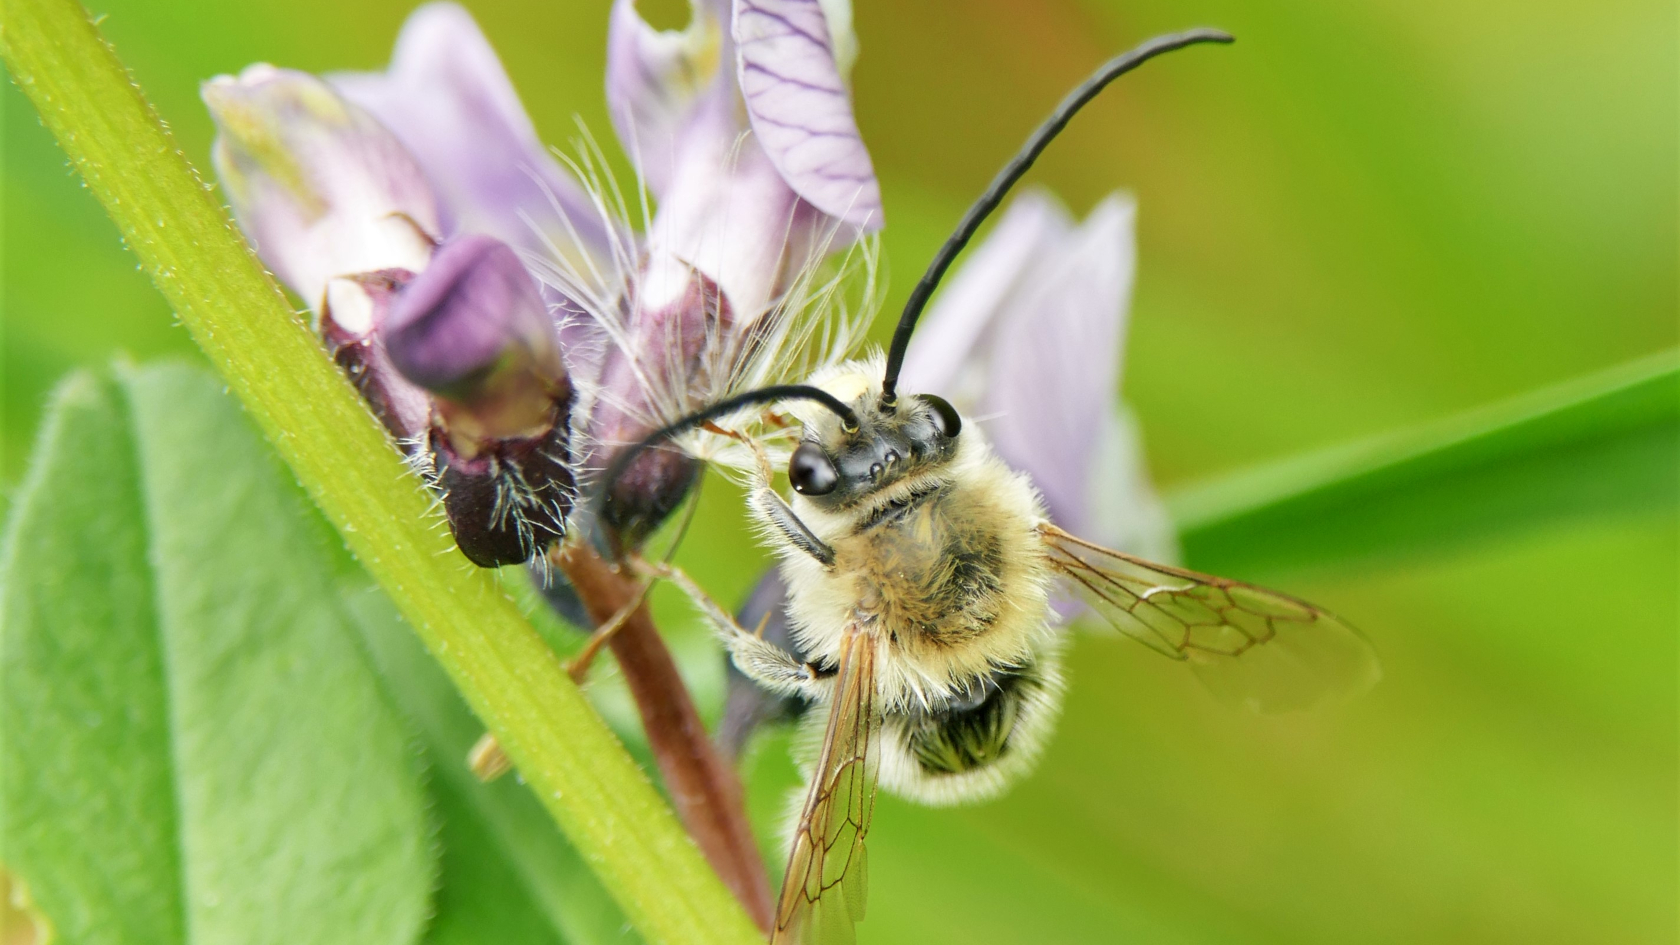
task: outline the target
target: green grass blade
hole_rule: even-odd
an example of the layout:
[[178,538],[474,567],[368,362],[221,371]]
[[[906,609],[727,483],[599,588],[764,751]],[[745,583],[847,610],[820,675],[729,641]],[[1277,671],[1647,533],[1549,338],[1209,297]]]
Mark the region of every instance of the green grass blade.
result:
[[1167,500],[1180,529],[1186,562],[1199,569],[1242,575],[1356,561],[1436,553],[1462,544],[1484,542],[1565,519],[1607,514],[1647,514],[1673,508],[1680,493],[1680,352],[1667,351],[1589,376],[1411,430],[1266,465],[1173,492]]
[[506,595],[455,551],[422,485],[406,471],[382,431],[250,252],[78,3],[73,0],[4,0],[0,45],[9,69],[186,327],[316,503],[450,675],[473,709],[500,738],[525,778],[640,931],[652,942],[738,942],[758,940],[750,921],[706,865],[671,813]]

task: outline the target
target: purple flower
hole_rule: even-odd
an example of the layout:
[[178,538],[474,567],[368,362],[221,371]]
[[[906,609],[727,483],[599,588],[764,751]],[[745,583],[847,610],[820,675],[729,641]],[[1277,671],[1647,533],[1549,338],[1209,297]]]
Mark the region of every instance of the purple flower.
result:
[[[854,46],[845,1],[765,0],[696,3],[688,29],[662,33],[644,23],[629,0],[618,0],[608,39],[607,97],[616,130],[659,210],[640,236],[589,166],[586,189],[542,146],[494,52],[466,11],[450,3],[429,3],[409,17],[387,71],[315,77],[262,64],[205,84],[203,96],[219,126],[214,162],[239,222],[268,266],[315,312],[321,335],[390,429],[436,471],[457,534],[494,533],[468,554],[484,564],[518,560],[560,533],[575,468],[599,468],[618,449],[693,406],[769,376],[797,306],[788,301],[824,255],[881,226],[879,191],[851,113],[845,78]],[[679,502],[695,475],[691,461],[655,452],[624,477],[614,528],[633,543]],[[519,519],[525,506],[547,511],[535,525]]]
[[393,366],[405,379],[435,394],[441,427],[459,455],[471,457],[498,439],[539,435],[555,424],[555,409],[570,402],[569,382],[561,362],[554,324],[533,280],[509,246],[493,238],[474,234],[461,237],[441,247],[426,270],[408,284],[392,306],[381,333]]
[[[507,245],[492,236],[463,231],[469,220],[496,231],[495,198],[494,168],[527,164],[540,153],[532,135],[478,133],[480,173],[455,165],[451,191],[433,185],[438,154],[423,134],[404,140],[386,122],[313,75],[258,65],[205,84],[202,94],[220,130],[213,157],[229,201],[262,258],[312,308],[322,338],[390,430],[433,476],[458,542],[471,560],[490,567],[524,560],[561,534],[574,489],[568,462],[570,384],[559,357],[559,339],[538,284]],[[471,23],[448,23],[471,54],[456,59],[450,79],[459,99],[512,105],[486,121],[524,117],[502,72]],[[436,6],[420,12],[411,32],[424,38],[461,11]],[[425,86],[429,71],[410,59],[402,79]],[[380,84],[351,76],[346,81],[377,101]],[[580,237],[572,243],[589,253],[601,247]]]
[[[600,448],[593,463],[610,462],[610,452],[747,381],[764,379],[742,362],[754,356],[775,356],[776,345],[748,345],[747,339],[775,336],[781,327],[767,323],[793,316],[783,302],[814,261],[881,225],[879,189],[855,124],[844,79],[854,43],[846,4],[782,0],[693,3],[691,21],[684,31],[656,31],[638,16],[632,0],[616,0],[608,46],[607,98],[616,131],[659,208],[646,235],[643,258],[618,306],[625,313],[618,343],[607,347],[590,406],[590,435]],[[694,463],[678,454],[653,450],[633,464],[610,492],[608,526],[632,545],[675,506],[694,479]]]
[[561,362],[555,325],[530,275],[507,244],[485,235],[467,234],[440,247],[427,268],[402,289],[380,331],[391,364],[403,378],[433,394],[434,421],[426,444],[456,541],[469,558],[485,567],[519,562],[562,537],[572,503],[574,479],[569,466],[569,426],[567,415],[573,401],[569,379]]
[[530,253],[606,253],[610,235],[595,206],[540,140],[495,52],[468,12],[453,3],[430,3],[415,10],[398,36],[389,69],[384,72],[332,74],[326,79],[345,98],[378,119],[405,146],[439,195],[444,232],[483,232]]
[[324,305],[327,280],[336,276],[385,270],[417,271],[425,266],[440,230],[438,205],[432,188],[409,152],[373,116],[338,97],[327,84],[308,74],[257,63],[236,77],[222,76],[205,83],[201,93],[220,129],[212,155],[219,179],[241,225],[267,264],[318,314]]
[[619,137],[661,208],[647,237],[651,256],[675,256],[718,284],[743,322],[760,318],[814,245],[881,228],[880,190],[853,118],[845,77],[854,45],[846,3],[819,4],[816,0],[737,0],[733,6],[714,0],[693,3],[691,24],[683,32],[655,31],[639,17],[631,0],[615,0],[608,48],[608,102]]

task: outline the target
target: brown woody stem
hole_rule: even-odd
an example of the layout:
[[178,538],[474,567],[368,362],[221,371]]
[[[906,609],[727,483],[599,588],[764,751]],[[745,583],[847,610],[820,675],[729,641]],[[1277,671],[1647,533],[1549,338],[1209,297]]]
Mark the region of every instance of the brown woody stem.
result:
[[[637,704],[648,740],[677,813],[707,860],[762,930],[770,929],[772,902],[767,874],[745,813],[742,787],[734,771],[716,750],[645,604],[636,607],[608,642]],[[554,559],[570,581],[597,626],[610,620],[643,592],[637,580],[610,565],[583,543],[571,542],[558,551]]]

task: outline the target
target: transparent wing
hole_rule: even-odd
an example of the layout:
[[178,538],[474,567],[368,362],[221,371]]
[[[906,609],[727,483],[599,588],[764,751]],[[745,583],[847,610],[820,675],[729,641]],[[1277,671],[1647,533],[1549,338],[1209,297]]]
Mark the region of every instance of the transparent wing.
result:
[[855,942],[854,924],[863,918],[867,876],[864,840],[871,820],[875,795],[880,717],[876,701],[874,635],[853,627],[842,638],[833,699],[819,756],[801,813],[779,899],[772,945],[838,945]]
[[1363,691],[1380,678],[1382,669],[1371,646],[1356,630],[1332,614],[1295,598],[1248,584],[1153,563],[1086,542],[1047,523],[1039,527],[1050,563],[1089,605],[1120,632],[1173,659],[1186,661],[1220,699],[1262,711],[1283,711],[1310,707],[1327,699]]

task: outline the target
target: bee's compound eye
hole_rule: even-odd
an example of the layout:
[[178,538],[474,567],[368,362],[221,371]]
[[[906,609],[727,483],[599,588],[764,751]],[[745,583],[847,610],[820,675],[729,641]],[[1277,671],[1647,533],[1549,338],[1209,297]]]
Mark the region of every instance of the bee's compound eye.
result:
[[796,492],[803,495],[824,495],[834,490],[838,483],[838,474],[834,465],[816,441],[805,441],[795,449],[790,459],[788,472],[791,485]]
[[960,416],[952,405],[944,399],[935,395],[925,394],[919,396],[931,409],[937,426],[941,435],[947,438],[955,438],[961,430],[961,420]]

